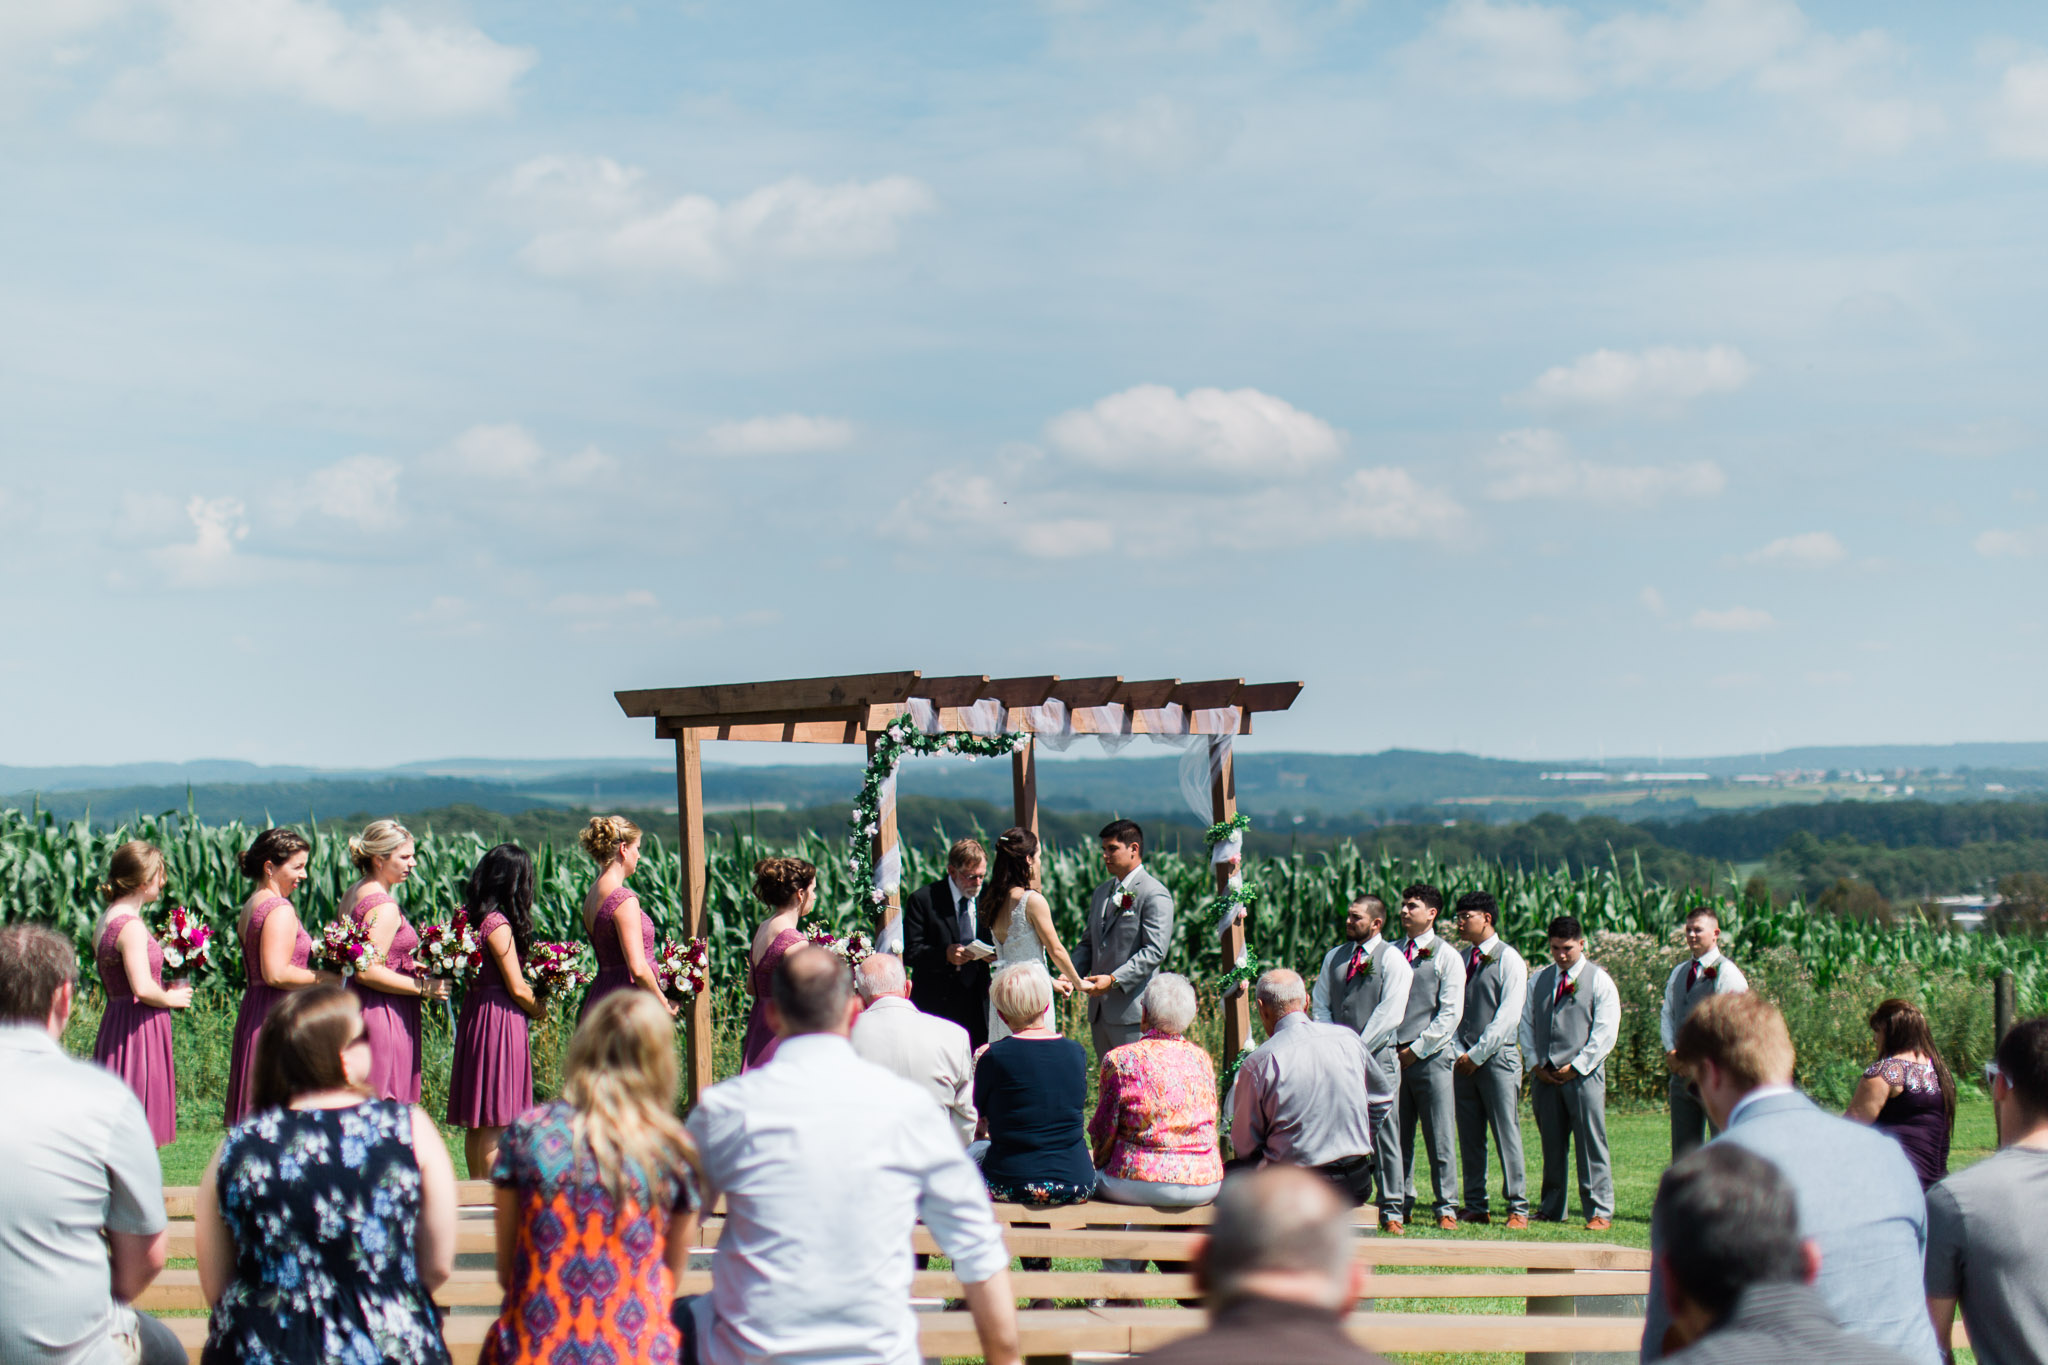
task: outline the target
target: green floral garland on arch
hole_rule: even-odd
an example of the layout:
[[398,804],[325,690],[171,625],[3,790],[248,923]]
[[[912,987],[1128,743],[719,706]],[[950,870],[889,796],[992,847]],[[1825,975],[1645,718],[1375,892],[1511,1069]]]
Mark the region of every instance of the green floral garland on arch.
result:
[[862,786],[851,813],[848,863],[856,889],[866,887],[869,915],[877,921],[888,894],[874,886],[875,863],[873,841],[881,826],[881,790],[905,757],[912,755],[962,756],[968,758],[1005,756],[1030,744],[1032,736],[1021,732],[990,736],[954,733],[929,734],[921,729],[907,712],[889,723],[878,737],[866,769]]
[[[1259,898],[1258,889],[1244,881],[1241,859],[1230,883],[1211,905],[1221,921],[1225,914],[1240,911],[1248,925]],[[1214,982],[1226,996],[1234,988],[1241,987],[1248,993],[1265,966],[1247,945],[1245,950]],[[1252,822],[1248,814],[1240,812],[1226,820],[1213,824],[1205,833],[1205,843],[1210,849],[1250,828]],[[1222,1093],[1227,1095],[1242,1062],[1252,1049],[1244,1046],[1232,1060],[1220,1083]]]

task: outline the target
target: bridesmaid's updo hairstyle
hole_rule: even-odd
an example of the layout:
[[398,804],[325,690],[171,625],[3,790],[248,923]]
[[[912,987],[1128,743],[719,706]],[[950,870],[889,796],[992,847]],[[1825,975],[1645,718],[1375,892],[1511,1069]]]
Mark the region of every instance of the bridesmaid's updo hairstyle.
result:
[[631,820],[619,815],[593,816],[580,835],[580,843],[589,856],[601,867],[610,863],[624,847],[640,838],[642,832]]
[[754,869],[754,895],[765,905],[778,909],[792,904],[803,891],[815,884],[817,876],[816,867],[803,859],[788,857],[770,857],[756,862]]
[[360,1004],[353,992],[341,985],[325,983],[290,992],[278,1002],[262,1025],[256,1044],[252,1112],[287,1105],[299,1096],[313,1092],[348,1088],[340,1054],[357,1038],[363,1027]]
[[157,847],[145,841],[131,840],[117,847],[111,856],[107,878],[98,888],[106,901],[111,902],[141,890],[163,873],[165,868],[164,855]]
[[262,831],[240,858],[240,868],[244,876],[253,881],[261,881],[267,865],[282,865],[301,852],[310,852],[311,846],[307,840],[296,832],[286,828],[274,827]]
[[349,837],[348,846],[349,858],[360,873],[369,874],[378,861],[391,856],[406,844],[414,841],[414,836],[401,823],[391,819],[382,819],[371,822],[359,835]]

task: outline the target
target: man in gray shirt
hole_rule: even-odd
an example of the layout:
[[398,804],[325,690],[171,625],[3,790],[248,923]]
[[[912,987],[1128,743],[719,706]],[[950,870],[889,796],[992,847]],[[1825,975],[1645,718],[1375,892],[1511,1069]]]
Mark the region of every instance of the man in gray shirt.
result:
[[44,928],[17,923],[0,929],[0,1089],[9,1109],[0,1127],[0,1171],[5,1171],[5,1197],[0,1199],[0,1362],[34,1361],[41,1365],[114,1365],[139,1356],[144,1365],[185,1361],[186,1354],[168,1327],[128,1307],[164,1266],[168,1238],[160,1167],[145,1113],[125,1083],[105,1070],[66,1056],[59,1043],[73,1006],[78,962],[68,941]]
[[1926,1294],[1938,1342],[1945,1354],[1950,1349],[1955,1311],[1960,1304],[1976,1359],[1984,1365],[2011,1365],[2048,1360],[2048,1184],[2048,1016],[2017,1023],[1998,1046],[1991,1085],[2002,1146],[1997,1153],[1940,1181],[1927,1195],[1929,1229],[1925,1268]]
[[1311,993],[1310,1017],[1317,1022],[1338,1023],[1356,1031],[1368,1054],[1367,1097],[1372,1128],[1382,1230],[1391,1235],[1404,1234],[1403,1190],[1397,1109],[1401,1073],[1395,1036],[1405,1014],[1413,973],[1400,952],[1382,936],[1389,911],[1379,896],[1362,894],[1354,897],[1345,915],[1346,940],[1325,954]]
[[1367,1070],[1373,1063],[1355,1029],[1316,1021],[1307,1016],[1308,994],[1300,975],[1277,967],[1259,976],[1255,1000],[1268,1041],[1243,1060],[1234,1084],[1231,1136],[1237,1159],[1265,1164],[1284,1163],[1320,1170],[1347,1191],[1355,1205],[1367,1202],[1374,1178],[1372,1124],[1367,1101]]

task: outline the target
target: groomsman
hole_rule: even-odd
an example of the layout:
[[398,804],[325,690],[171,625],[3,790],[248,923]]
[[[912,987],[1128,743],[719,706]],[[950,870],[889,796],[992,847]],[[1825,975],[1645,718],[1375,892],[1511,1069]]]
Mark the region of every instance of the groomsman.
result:
[[1482,1224],[1491,1222],[1487,1192],[1489,1129],[1501,1162],[1509,1230],[1528,1228],[1525,1167],[1519,1118],[1522,1065],[1517,1039],[1527,993],[1527,966],[1520,954],[1497,935],[1497,905],[1489,893],[1475,890],[1459,896],[1453,918],[1454,929],[1466,947],[1464,1008],[1456,1036],[1453,1086],[1463,1187],[1461,1221]]
[[1563,1222],[1567,1205],[1567,1151],[1575,1147],[1581,1206],[1587,1231],[1610,1229],[1615,1197],[1604,1117],[1604,1061],[1618,1039],[1621,1007],[1618,990],[1609,974],[1586,959],[1584,931],[1575,917],[1562,916],[1552,920],[1547,934],[1551,963],[1537,974],[1529,990],[1520,1031],[1520,1047],[1533,1079],[1532,1107],[1539,1133],[1544,1164],[1538,1217],[1546,1221]]
[[1455,949],[1435,934],[1435,920],[1443,908],[1443,893],[1432,885],[1416,884],[1405,888],[1399,916],[1406,936],[1400,951],[1414,974],[1399,1031],[1397,1056],[1401,1067],[1400,1100],[1402,1203],[1404,1218],[1411,1213],[1418,1193],[1415,1158],[1416,1129],[1419,1121],[1431,1169],[1438,1227],[1454,1231],[1459,1190],[1453,1067],[1456,1033],[1464,1010],[1465,965]]
[[1747,991],[1745,975],[1718,950],[1720,927],[1716,910],[1702,905],[1689,912],[1684,923],[1684,936],[1692,957],[1672,970],[1665,989],[1660,1028],[1670,1078],[1668,1086],[1671,1140],[1671,1159],[1674,1163],[1702,1145],[1708,1134],[1719,1135],[1701,1101],[1696,1083],[1680,1072],[1674,1063],[1674,1044],[1683,1025],[1698,1004],[1714,995]]
[[1412,973],[1401,952],[1383,938],[1388,908],[1378,896],[1360,895],[1351,902],[1345,922],[1346,940],[1326,954],[1311,994],[1311,1014],[1316,1021],[1340,1023],[1357,1031],[1368,1055],[1367,1095],[1383,1231],[1403,1236],[1402,1182],[1396,1113],[1399,1085],[1396,1033],[1409,997]]
[[946,875],[908,895],[903,904],[904,947],[903,960],[911,975],[910,1000],[920,1011],[952,1021],[967,1030],[973,1049],[987,1042],[989,966],[969,956],[966,947],[978,938],[977,899],[986,873],[987,857],[983,846],[974,839],[960,839],[949,850]]

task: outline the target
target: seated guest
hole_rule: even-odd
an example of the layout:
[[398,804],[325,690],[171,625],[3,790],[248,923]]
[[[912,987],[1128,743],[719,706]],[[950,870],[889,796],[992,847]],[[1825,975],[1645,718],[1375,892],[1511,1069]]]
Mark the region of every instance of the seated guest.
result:
[[1112,1049],[1101,1063],[1097,1106],[1088,1128],[1098,1172],[1098,1198],[1165,1209],[1188,1208],[1212,1202],[1219,1190],[1223,1174],[1218,1142],[1217,1091],[1213,1063],[1207,1051],[1184,1037],[1196,1013],[1196,992],[1185,977],[1171,973],[1156,974],[1141,999],[1142,1038]]
[[1956,1096],[1954,1079],[1936,1049],[1925,1014],[1905,1000],[1885,999],[1867,1021],[1876,1038],[1878,1060],[1865,1071],[1844,1117],[1870,1125],[1896,1139],[1908,1155],[1924,1191],[1947,1174],[1949,1149],[1955,1116]]
[[876,952],[854,967],[854,984],[864,1008],[852,1031],[851,1042],[856,1054],[925,1089],[950,1117],[964,1147],[973,1140],[978,1120],[972,1096],[974,1066],[969,1034],[959,1023],[925,1012],[912,1002],[902,959]]
[[1011,1033],[985,1049],[976,1069],[975,1102],[987,1129],[989,1146],[981,1159],[982,1174],[994,1199],[1036,1207],[1050,1207],[1088,1200],[1097,1181],[1084,1130],[1088,1056],[1082,1044],[1060,1036],[1052,1021],[1053,987],[1045,967],[1033,961],[1003,967],[991,981],[990,1001]]
[[781,957],[773,971],[767,1008],[780,1042],[774,1062],[712,1086],[686,1122],[700,1152],[705,1207],[723,1195],[727,1222],[713,1258],[711,1293],[679,1302],[676,1310],[696,1348],[682,1356],[705,1365],[750,1365],[771,1360],[918,1365],[918,1319],[911,1306],[911,1234],[921,1218],[962,1283],[988,1365],[1021,1365],[1007,1253],[981,1182],[942,1111],[919,1088],[857,1057],[848,1040],[857,1007],[844,960],[818,947],[801,946]]
[[1843,1330],[1813,1286],[1821,1264],[1817,1243],[1801,1236],[1794,1191],[1774,1164],[1734,1143],[1713,1143],[1667,1168],[1657,1193],[1654,1234],[1663,1247],[1654,1265],[1670,1308],[1672,1325],[1664,1341],[1674,1365],[1746,1365],[1750,1362],[1798,1361],[1803,1365],[1906,1365],[1906,1357]]
[[257,1038],[252,1116],[229,1130],[200,1181],[195,1223],[199,1281],[211,1311],[205,1363],[342,1360],[358,1365],[409,1365],[450,1360],[433,1294],[454,1269],[457,1194],[452,1163],[433,1120],[417,1107],[370,1097],[371,1056],[361,1003],[345,986],[321,984],[287,994],[272,1008]]
[[183,1365],[186,1353],[169,1327],[126,1306],[147,1288],[165,1264],[168,1240],[161,1173],[150,1124],[134,1092],[115,1074],[68,1056],[59,1044],[73,1007],[78,960],[68,940],[37,925],[0,926],[0,1088],[8,1107],[7,1121],[0,1124],[0,1169],[6,1172],[0,1215],[0,1361],[140,1362],[144,1365]]
[[1285,968],[1271,968],[1258,978],[1255,998],[1267,1041],[1242,1061],[1233,1089],[1234,1108],[1231,1135],[1237,1163],[1298,1165],[1314,1169],[1336,1182],[1359,1205],[1370,1197],[1375,1170],[1372,1121],[1368,1107],[1367,1074],[1372,1062],[1358,1031],[1340,1024],[1316,1022],[1306,1013],[1310,998],[1300,975]]
[[[1771,1002],[1748,992],[1713,996],[1699,1003],[1680,1030],[1674,1050],[1675,1062],[1699,1087],[1702,1102],[1719,1133],[1702,1151],[1723,1143],[1738,1145],[1774,1163],[1795,1194],[1801,1236],[1816,1241],[1822,1258],[1816,1289],[1838,1323],[1920,1365],[1938,1365],[1939,1355],[1924,1301],[1918,1302],[1926,1237],[1926,1206],[1916,1177],[1897,1142],[1822,1111],[1792,1086],[1796,1056],[1783,1016]],[[1660,1359],[1669,1318],[1660,1281],[1652,1277],[1641,1359]],[[1652,1252],[1661,1253],[1662,1214],[1652,1214]]]
[[2041,1216],[2048,1207],[2048,1017],[2026,1020],[2012,1027],[1998,1046],[1990,1080],[2001,1146],[1995,1154],[1943,1180],[1928,1193],[1929,1233],[1925,1279],[1928,1302],[1940,1346],[1949,1349],[1955,1311],[1960,1303],[1972,1350],[1983,1365],[2011,1365],[2048,1360],[2048,1221]]
[[696,1148],[674,1112],[679,1080],[673,1023],[665,1007],[647,991],[619,990],[604,996],[583,1019],[568,1047],[561,1098],[524,1115],[505,1131],[491,1175],[497,1206],[497,1276],[506,1298],[480,1354],[482,1365],[537,1365],[560,1360],[676,1360],[681,1339],[671,1317],[677,1276],[685,1269],[695,1230],[688,1174]]
[[1138,1358],[1150,1365],[1240,1365],[1246,1361],[1283,1361],[1291,1365],[1373,1365],[1381,1359],[1350,1341],[1344,1324],[1363,1287],[1364,1268],[1353,1258],[1354,1237],[1348,1200],[1326,1180],[1299,1169],[1271,1167],[1235,1173],[1224,1183],[1209,1233],[1196,1251],[1195,1276],[1208,1304],[1209,1324],[1205,1330]]

